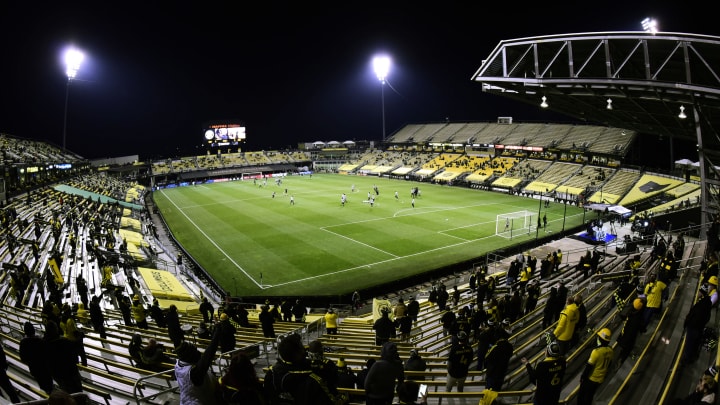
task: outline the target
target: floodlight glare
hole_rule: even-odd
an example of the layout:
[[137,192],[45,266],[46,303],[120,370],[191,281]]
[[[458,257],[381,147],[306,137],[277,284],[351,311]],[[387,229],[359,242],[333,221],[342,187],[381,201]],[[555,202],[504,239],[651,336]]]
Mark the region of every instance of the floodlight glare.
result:
[[82,62],[84,58],[84,54],[80,51],[74,48],[70,48],[65,52],[66,74],[69,79],[74,79],[76,76]]
[[391,62],[389,56],[376,56],[373,60],[373,64],[374,70],[379,80],[384,84],[385,80],[389,72],[390,64]]
[[686,119],[687,117],[688,116],[684,113],[685,107],[681,105],[680,108],[680,112],[678,116],[681,119]]
[[658,25],[656,20],[652,18],[649,17],[644,19],[641,23],[644,31],[649,33],[656,34],[658,31]]
[[611,110],[613,109],[612,104],[612,99],[608,98],[607,100],[607,104],[606,108],[607,110]]

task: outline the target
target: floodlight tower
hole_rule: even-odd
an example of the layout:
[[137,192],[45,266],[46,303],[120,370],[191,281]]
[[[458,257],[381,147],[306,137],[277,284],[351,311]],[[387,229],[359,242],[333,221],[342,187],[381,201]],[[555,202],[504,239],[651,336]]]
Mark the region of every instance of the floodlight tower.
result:
[[386,81],[387,74],[389,73],[390,64],[391,62],[389,57],[383,55],[381,56],[376,56],[373,60],[373,64],[374,70],[378,78],[381,83],[381,92],[382,114],[382,137],[383,143],[385,140],[386,133],[385,124],[385,112],[384,93],[384,89]]
[[66,149],[66,140],[67,118],[68,104],[70,84],[75,78],[82,62],[84,58],[84,54],[80,51],[72,47],[65,50],[64,59],[66,67],[67,82],[66,87],[66,93],[64,114],[63,137],[62,147],[64,152]]

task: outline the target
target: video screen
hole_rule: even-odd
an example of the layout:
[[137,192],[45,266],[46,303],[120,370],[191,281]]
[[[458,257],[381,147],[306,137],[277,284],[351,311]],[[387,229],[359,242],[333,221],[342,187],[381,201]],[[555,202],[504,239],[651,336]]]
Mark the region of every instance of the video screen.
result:
[[213,147],[232,146],[237,146],[238,144],[246,139],[246,128],[243,124],[227,123],[218,123],[214,124],[209,124],[205,126],[204,133],[205,142],[209,144]]

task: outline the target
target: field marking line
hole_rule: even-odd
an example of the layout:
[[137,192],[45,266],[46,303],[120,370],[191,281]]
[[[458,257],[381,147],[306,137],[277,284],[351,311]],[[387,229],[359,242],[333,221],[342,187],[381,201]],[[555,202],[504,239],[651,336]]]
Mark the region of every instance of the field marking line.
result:
[[172,199],[165,194],[164,190],[161,190],[162,193],[168,200],[202,235],[232,263],[251,281],[259,288],[263,289],[262,285],[257,282],[234,260],[211,238],[175,203]]
[[[375,265],[378,265],[415,256],[417,256],[436,251],[463,245],[469,243],[477,242],[486,239],[497,237],[497,235],[493,234],[487,236],[454,244],[436,248],[403,256],[398,256],[388,259],[376,262],[336,271],[294,280],[269,286],[261,287],[264,289],[274,288],[321,278],[326,276],[340,274],[360,269],[367,269]],[[571,216],[576,216],[581,215],[581,213],[578,213]]]
[[346,239],[350,241],[364,246],[378,251],[393,257],[398,257],[398,256],[378,248],[356,240],[344,235],[342,235],[324,228],[319,228],[322,230],[330,233],[336,236]]
[[360,269],[366,269],[376,265],[388,263],[393,261],[405,259],[410,257],[422,255],[445,249],[463,245],[468,243],[477,242],[487,238],[496,237],[496,235],[488,235],[488,236],[472,240],[467,240],[456,244],[444,246],[419,252],[418,252],[403,256],[396,256],[392,258],[350,268],[303,278],[277,284],[273,284],[272,288],[279,287],[321,278],[332,275],[340,274]]

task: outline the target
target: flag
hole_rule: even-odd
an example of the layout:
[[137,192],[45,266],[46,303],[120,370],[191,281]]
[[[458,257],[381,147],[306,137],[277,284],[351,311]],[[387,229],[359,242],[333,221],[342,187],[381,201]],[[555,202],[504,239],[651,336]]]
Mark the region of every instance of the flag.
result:
[[394,318],[392,311],[392,305],[389,299],[383,299],[373,298],[373,320],[377,320],[382,316],[382,312],[381,312],[383,308],[387,308],[389,311],[389,316],[391,320]]

